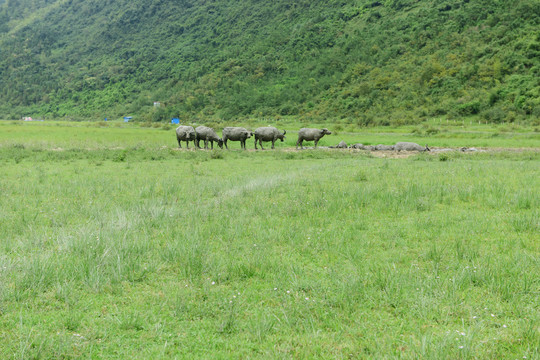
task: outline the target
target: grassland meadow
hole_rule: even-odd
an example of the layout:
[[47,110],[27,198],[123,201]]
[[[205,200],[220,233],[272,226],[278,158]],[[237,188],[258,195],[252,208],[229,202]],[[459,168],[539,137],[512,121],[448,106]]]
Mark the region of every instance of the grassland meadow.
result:
[[[252,358],[359,359],[365,358],[432,359],[540,359],[540,158],[538,133],[530,129],[451,127],[428,136],[422,131],[395,129],[345,129],[323,139],[319,145],[335,145],[341,140],[371,143],[411,140],[436,146],[482,146],[499,150],[473,153],[418,154],[406,158],[376,157],[369,152],[325,149],[294,151],[294,126],[287,128],[287,140],[274,151],[241,151],[237,142],[233,151],[176,150],[174,130],[121,124],[102,126],[91,123],[55,123],[27,124],[0,121],[0,355],[5,359],[131,358],[136,359]],[[504,146],[520,151],[498,151]]]

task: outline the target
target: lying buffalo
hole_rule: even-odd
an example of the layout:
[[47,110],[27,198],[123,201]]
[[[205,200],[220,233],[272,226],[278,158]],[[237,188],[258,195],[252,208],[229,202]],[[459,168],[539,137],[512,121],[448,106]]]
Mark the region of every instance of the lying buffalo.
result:
[[246,140],[252,136],[254,133],[242,127],[225,127],[222,132],[224,146],[228,149],[227,142],[228,140],[235,141],[240,141],[242,149],[246,150]]
[[279,139],[283,142],[285,138],[286,131],[284,130],[282,134],[277,128],[273,127],[260,127],[255,130],[254,134],[255,142],[255,149],[257,149],[257,142],[259,142],[261,149],[265,150],[264,149],[262,143],[264,141],[269,142],[267,141],[272,141],[272,149],[274,149],[275,142]]
[[418,144],[410,142],[399,142],[395,144],[394,150],[399,151],[430,151],[430,150],[427,145],[423,147]]
[[354,149],[358,149],[363,150],[365,149],[365,145],[364,145],[360,143],[357,143],[350,146],[350,148]]
[[375,146],[375,150],[380,151],[392,151],[396,148],[395,147],[394,145],[387,145],[379,144]]
[[199,144],[200,140],[204,140],[204,148],[207,150],[209,141],[211,145],[211,149],[213,149],[213,142],[216,141],[219,147],[223,149],[223,141],[212,128],[204,126],[200,126],[195,129],[196,137],[195,144],[197,148],[200,148]]
[[179,147],[180,149],[181,147],[181,141],[185,141],[186,143],[186,147],[189,148],[189,141],[193,141],[195,144],[196,137],[196,133],[193,127],[191,126],[179,126],[176,130],[176,134]]
[[346,149],[348,148],[348,146],[345,141],[341,141],[338,145],[334,146],[329,146],[329,148]]
[[296,145],[297,150],[299,145],[303,150],[303,141],[314,141],[314,147],[316,148],[319,140],[325,135],[329,135],[332,133],[328,129],[324,128],[323,129],[305,128],[301,128],[298,133],[298,139]]
[[345,141],[341,141],[336,147],[337,148],[343,149],[347,149],[348,147],[347,143]]

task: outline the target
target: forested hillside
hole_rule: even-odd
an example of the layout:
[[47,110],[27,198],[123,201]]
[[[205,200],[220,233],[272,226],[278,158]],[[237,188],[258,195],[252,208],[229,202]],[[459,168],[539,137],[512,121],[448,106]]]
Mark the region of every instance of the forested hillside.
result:
[[[24,115],[47,117],[94,118],[134,115],[136,119],[157,121],[174,116],[216,121],[234,118],[296,116],[309,120],[344,119],[361,125],[410,123],[433,117],[459,118],[473,116],[491,122],[523,120],[538,121],[540,112],[540,0],[357,0],[353,1],[337,0],[243,0],[0,0],[0,118],[19,118]],[[153,101],[159,101],[164,105],[155,109]]]

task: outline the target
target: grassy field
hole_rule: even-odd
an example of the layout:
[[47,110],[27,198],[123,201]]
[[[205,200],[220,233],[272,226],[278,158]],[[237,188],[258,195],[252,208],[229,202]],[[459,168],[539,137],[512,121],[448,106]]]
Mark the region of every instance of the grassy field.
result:
[[[303,127],[328,127],[334,135],[322,137],[319,146],[337,145],[342,139],[349,144],[360,143],[369,145],[384,144],[393,144],[399,141],[409,141],[441,147],[492,147],[515,148],[540,148],[540,127],[522,126],[504,124],[500,125],[481,125],[463,126],[459,123],[441,124],[432,123],[417,126],[362,128],[344,124],[303,124],[291,120],[278,123],[259,120],[254,120],[247,124],[211,124],[221,135],[221,129],[225,126],[244,126],[252,130],[260,126],[272,125],[287,130],[286,141],[275,143],[278,148],[294,147],[297,139],[297,131]],[[0,144],[4,146],[22,144],[28,147],[48,149],[54,148],[69,149],[107,149],[137,147],[151,148],[178,147],[174,132],[175,126],[171,124],[149,124],[114,122],[42,122],[0,121]],[[231,142],[229,146],[233,149],[240,149],[240,142]],[[249,139],[246,144],[249,149],[254,149],[253,139]]]
[[[435,146],[474,146],[532,148],[517,152],[430,155],[421,154],[405,159],[380,159],[367,154],[325,150],[285,151],[177,151],[173,128],[167,130],[120,124],[103,128],[89,123],[4,123],[0,123],[0,355],[7,359],[92,358],[142,359],[199,358],[317,358],[534,359],[540,357],[540,158],[538,134],[531,129],[503,131],[499,128],[450,128],[429,137],[404,129],[339,132],[350,141],[391,143],[400,140],[427,140]],[[340,137],[325,137],[326,145],[339,142]],[[279,147],[294,146],[294,135]]]

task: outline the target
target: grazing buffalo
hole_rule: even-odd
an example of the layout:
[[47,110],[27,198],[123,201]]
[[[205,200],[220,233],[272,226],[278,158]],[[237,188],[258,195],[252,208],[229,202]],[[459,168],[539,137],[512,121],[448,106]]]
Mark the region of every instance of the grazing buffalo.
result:
[[314,141],[314,147],[316,148],[319,140],[325,135],[329,135],[332,133],[328,129],[324,128],[323,129],[305,128],[301,128],[298,133],[298,139],[296,145],[297,150],[299,145],[303,150],[303,141]]
[[394,148],[397,151],[430,151],[430,150],[426,144],[425,148],[415,143],[409,142],[397,142]]
[[212,128],[204,126],[200,126],[195,129],[196,137],[195,144],[197,148],[200,148],[199,144],[200,140],[204,140],[204,148],[208,150],[208,141],[211,145],[211,149],[213,149],[213,142],[216,141],[219,147],[223,149],[223,141]]
[[254,134],[255,142],[255,149],[257,149],[257,142],[259,142],[261,149],[265,150],[264,149],[262,143],[264,141],[269,142],[267,141],[272,141],[272,149],[274,149],[275,142],[279,139],[283,142],[285,138],[286,131],[284,130],[282,134],[277,128],[273,127],[260,127],[255,130]]
[[254,133],[242,127],[225,127],[222,132],[223,140],[224,145],[228,150],[227,142],[228,140],[235,141],[240,141],[242,149],[246,150],[246,140],[252,136]]
[[185,141],[186,143],[186,147],[189,148],[189,141],[193,141],[195,144],[196,137],[196,133],[193,127],[191,126],[179,126],[176,130],[176,134],[179,147],[179,148],[183,148],[181,146],[181,141]]

